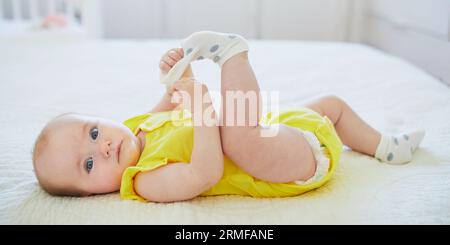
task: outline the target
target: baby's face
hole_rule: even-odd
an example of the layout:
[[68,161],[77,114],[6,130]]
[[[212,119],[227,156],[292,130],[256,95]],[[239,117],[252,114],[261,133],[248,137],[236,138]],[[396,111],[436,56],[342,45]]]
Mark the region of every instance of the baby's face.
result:
[[71,114],[60,117],[53,122],[49,126],[52,131],[49,144],[41,159],[43,164],[41,172],[64,186],[71,185],[84,192],[91,194],[95,194],[113,192],[120,189],[121,177],[124,170],[128,167],[136,164],[141,153],[141,145],[143,144],[131,131],[131,130],[122,124],[106,119],[95,117],[74,114]]

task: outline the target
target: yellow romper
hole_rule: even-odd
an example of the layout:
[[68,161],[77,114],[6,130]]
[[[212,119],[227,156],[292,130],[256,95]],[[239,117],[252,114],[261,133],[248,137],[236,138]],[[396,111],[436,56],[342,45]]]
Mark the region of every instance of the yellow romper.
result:
[[[321,150],[329,160],[324,176],[311,182],[300,184],[296,181],[287,183],[272,183],[256,179],[242,170],[224,155],[224,173],[220,181],[210,189],[204,192],[199,196],[228,195],[242,195],[256,197],[282,197],[295,196],[320,187],[330,179],[339,161],[343,146],[330,120],[307,108],[283,111],[278,114],[268,113],[261,118],[261,124],[270,125],[280,123],[313,133],[320,144]],[[134,178],[138,173],[152,170],[161,166],[175,162],[190,162],[193,145],[193,131],[191,114],[186,111],[171,111],[167,112],[148,113],[136,116],[123,122],[136,136],[140,130],[147,132],[145,137],[146,141],[145,147],[136,165],[127,168],[123,173],[120,191],[121,199],[146,200],[135,192],[133,182]]]

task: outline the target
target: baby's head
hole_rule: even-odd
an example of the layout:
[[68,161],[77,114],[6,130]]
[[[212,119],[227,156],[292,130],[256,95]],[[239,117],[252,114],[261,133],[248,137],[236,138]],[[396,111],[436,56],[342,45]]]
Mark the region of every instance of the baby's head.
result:
[[106,119],[73,113],[66,113],[55,118],[46,125],[36,140],[33,151],[33,164],[38,181],[44,190],[53,195],[86,196],[92,194],[97,194],[113,192],[120,189],[121,177],[126,168],[136,164],[141,152],[141,142],[125,125]]

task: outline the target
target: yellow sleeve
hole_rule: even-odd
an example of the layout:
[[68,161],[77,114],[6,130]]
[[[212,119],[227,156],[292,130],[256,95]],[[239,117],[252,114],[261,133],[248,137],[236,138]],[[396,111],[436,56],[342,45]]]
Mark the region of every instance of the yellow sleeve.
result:
[[129,167],[123,172],[120,190],[120,195],[122,199],[127,199],[143,201],[148,201],[137,194],[134,189],[134,179],[138,173],[149,171],[153,170],[157,168],[166,165],[169,159],[165,158],[164,159],[160,159],[148,160],[144,163],[140,163],[135,166]]
[[138,133],[139,129],[139,125],[151,115],[148,113],[140,115],[139,115],[129,118],[122,123],[131,130],[135,135]]

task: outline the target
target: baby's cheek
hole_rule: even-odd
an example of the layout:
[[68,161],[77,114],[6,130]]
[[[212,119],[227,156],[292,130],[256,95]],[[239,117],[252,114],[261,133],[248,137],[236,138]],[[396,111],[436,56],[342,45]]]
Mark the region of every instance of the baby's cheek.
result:
[[121,176],[116,173],[112,172],[111,173],[102,175],[100,179],[99,180],[99,185],[105,192],[109,192],[118,190],[120,187]]

